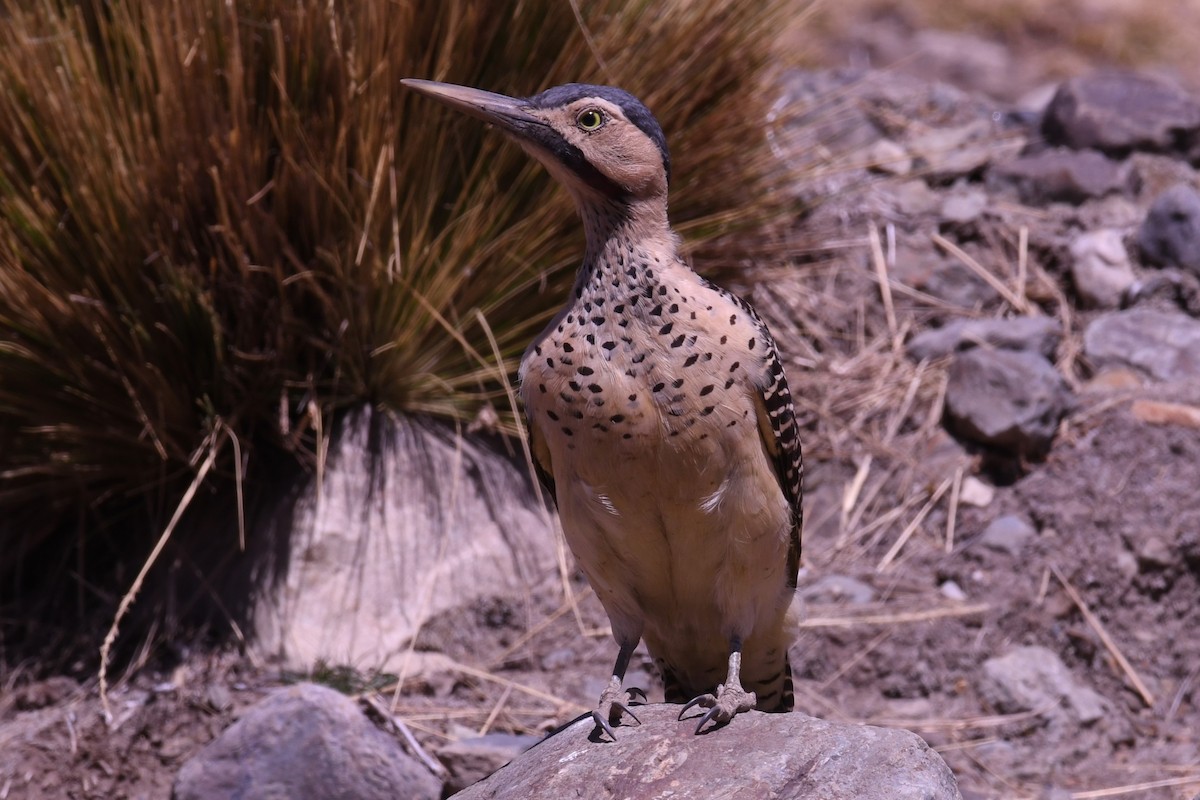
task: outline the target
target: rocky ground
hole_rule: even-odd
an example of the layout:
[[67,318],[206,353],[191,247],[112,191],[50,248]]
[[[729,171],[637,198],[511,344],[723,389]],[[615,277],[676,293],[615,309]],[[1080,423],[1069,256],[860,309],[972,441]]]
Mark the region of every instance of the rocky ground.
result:
[[[1200,464],[1200,196],[1194,164],[1200,162],[1200,99],[1150,75],[1093,73],[1047,90],[1031,77],[996,92],[994,73],[1036,77],[1037,65],[992,48],[996,63],[972,76],[919,71],[791,72],[781,77],[779,113],[769,126],[780,159],[810,176],[796,191],[815,205],[798,227],[801,257],[764,271],[746,291],[769,319],[784,350],[809,437],[801,631],[792,652],[800,710],[823,719],[907,728],[919,733],[951,765],[964,797],[1195,798],[1200,788]],[[425,625],[401,675],[368,676],[331,668],[309,676],[359,697],[385,729],[407,731],[444,765],[431,785],[462,786],[595,702],[614,654],[603,613],[584,585],[549,577],[526,595],[490,598],[442,613]],[[166,797],[180,767],[273,687],[291,680],[277,668],[226,653],[181,652],[142,671],[114,693],[114,731],[104,725],[92,685],[61,677],[31,682],[15,669],[0,696],[0,797]],[[658,688],[644,654],[632,666],[628,683]]]

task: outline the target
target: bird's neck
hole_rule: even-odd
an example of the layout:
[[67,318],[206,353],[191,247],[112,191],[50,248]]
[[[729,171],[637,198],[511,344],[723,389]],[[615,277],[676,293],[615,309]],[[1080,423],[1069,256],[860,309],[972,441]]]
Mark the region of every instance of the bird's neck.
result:
[[663,271],[685,267],[679,255],[679,238],[669,226],[666,197],[657,197],[630,202],[596,201],[579,207],[586,234],[586,252],[576,280],[575,293],[577,298],[586,292],[610,293],[621,287],[642,288],[658,284],[657,275]]

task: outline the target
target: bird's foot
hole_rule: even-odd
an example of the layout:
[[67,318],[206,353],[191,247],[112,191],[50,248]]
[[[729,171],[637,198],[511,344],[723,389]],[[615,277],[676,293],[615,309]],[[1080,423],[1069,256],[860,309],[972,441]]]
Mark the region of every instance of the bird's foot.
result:
[[616,737],[612,727],[612,723],[618,723],[622,714],[626,714],[640,725],[640,721],[627,705],[635,700],[646,701],[647,697],[642,689],[635,687],[624,689],[619,678],[614,676],[601,695],[597,708],[591,713],[596,726],[604,731],[614,742]]
[[712,722],[718,726],[727,723],[738,713],[754,710],[757,700],[755,692],[746,692],[737,682],[718,685],[716,694],[705,694],[695,697],[686,704],[680,712],[678,719],[682,720],[685,713],[695,705],[709,709],[700,719],[694,732],[698,734],[707,723]]

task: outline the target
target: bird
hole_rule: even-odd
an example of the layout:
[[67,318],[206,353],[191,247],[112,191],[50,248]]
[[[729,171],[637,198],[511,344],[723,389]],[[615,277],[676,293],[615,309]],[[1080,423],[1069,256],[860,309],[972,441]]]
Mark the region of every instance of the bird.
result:
[[696,273],[685,260],[667,215],[671,160],[662,125],[638,98],[617,87],[569,82],[523,99],[455,84],[409,78],[402,85],[494,126],[542,164],[572,197],[585,231],[584,253],[567,301],[524,353],[518,373],[531,454],[540,479],[556,503],[566,543],[609,618],[618,653],[609,681],[590,716],[612,740],[624,714],[641,724],[630,706],[647,700],[644,689],[624,687],[625,672],[642,639],[663,681],[666,702],[684,703],[679,719],[695,706],[704,709],[694,730],[723,726],[743,711],[793,711],[794,701],[789,649],[795,625],[788,613],[797,584],[801,552],[803,465],[799,428],[780,353],[764,322],[747,302]]

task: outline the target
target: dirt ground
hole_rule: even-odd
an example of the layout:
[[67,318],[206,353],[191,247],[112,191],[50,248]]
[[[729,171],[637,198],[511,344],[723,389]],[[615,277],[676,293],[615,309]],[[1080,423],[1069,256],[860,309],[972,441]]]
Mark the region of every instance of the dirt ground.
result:
[[[956,465],[979,466],[927,417],[939,406],[923,385],[882,446],[871,449],[854,431],[807,455],[802,628],[792,652],[799,710],[814,716],[910,728],[925,737],[951,765],[966,797],[1092,798],[1109,796],[1186,800],[1200,793],[1200,532],[1200,432],[1191,427],[1142,422],[1131,409],[1138,397],[1200,405],[1200,387],[1139,385],[1114,379],[1098,382],[1080,372],[1075,403],[1047,459],[1000,480],[986,505],[935,503],[928,499]],[[65,676],[30,681],[37,665],[10,665],[0,693],[0,798],[164,798],[180,765],[271,688],[294,679],[272,665],[197,647],[160,655],[112,693],[113,729],[104,724],[91,671],[80,663]],[[354,693],[377,688],[427,748],[490,730],[541,734],[590,708],[603,687],[615,652],[603,612],[584,584],[575,580],[569,600],[557,576],[549,576],[524,597],[492,598],[434,619],[422,630],[405,676],[365,676],[330,669],[311,676]],[[1103,714],[1086,724],[1071,724],[1053,707],[1014,712],[994,707],[980,680],[984,662],[1022,645],[1040,645],[1059,655],[1075,681],[1104,698]],[[872,281],[809,270],[802,286],[755,290],[754,301],[774,309],[791,287],[803,289],[827,326],[845,331],[841,364],[867,355],[861,317],[884,314]],[[1057,50],[1010,29],[993,41],[1020,56],[1021,71],[1007,91],[1010,100],[1068,69],[1105,60],[1092,49],[1066,43]],[[892,14],[837,29],[860,52],[882,52],[916,33]],[[987,524],[1001,515],[1018,515],[1035,529],[1031,540],[1012,552],[981,541]],[[912,500],[902,519],[921,518],[895,559],[883,566],[905,525],[867,523],[900,499]],[[626,684],[645,686],[654,701],[662,692],[643,651],[631,667]],[[806,350],[785,327],[776,331],[797,372]],[[991,79],[954,74],[934,75],[969,90],[989,91]],[[1066,349],[1078,348],[1079,319],[1068,324]],[[913,325],[925,324],[932,317],[913,312]]]

